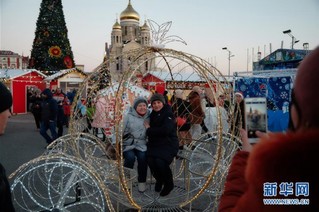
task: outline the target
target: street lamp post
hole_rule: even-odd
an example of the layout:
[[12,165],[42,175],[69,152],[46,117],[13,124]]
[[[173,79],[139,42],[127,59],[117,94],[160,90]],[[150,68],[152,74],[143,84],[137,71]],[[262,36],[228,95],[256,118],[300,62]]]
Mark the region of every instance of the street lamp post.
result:
[[234,57],[236,55],[232,55],[231,51],[226,48],[228,47],[223,47],[222,50],[224,50],[228,51],[228,76],[230,76],[230,61],[231,57]]
[[290,29],[288,30],[283,31],[284,34],[287,34],[292,38],[291,49],[294,49],[294,44],[299,42],[299,40],[295,40],[297,39],[291,34],[291,30]]

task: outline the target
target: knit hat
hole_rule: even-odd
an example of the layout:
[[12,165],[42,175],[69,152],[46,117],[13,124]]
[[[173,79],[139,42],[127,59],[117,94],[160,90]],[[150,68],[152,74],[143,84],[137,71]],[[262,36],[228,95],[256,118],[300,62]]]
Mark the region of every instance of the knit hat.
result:
[[165,100],[163,95],[157,93],[153,94],[150,100],[151,102],[151,106],[153,102],[157,100],[163,102],[161,103],[165,104]]
[[300,65],[299,65],[294,85],[294,91],[296,102],[297,107],[299,107],[300,111],[300,122],[301,126],[312,127],[319,127],[319,99],[317,98],[319,77],[319,47],[318,47],[304,58]]
[[239,92],[235,92],[235,96],[238,95],[243,99],[244,99],[244,96],[242,92],[238,91]]
[[12,105],[12,97],[11,93],[4,84],[0,82],[0,113],[1,113],[6,110],[10,108]]
[[50,89],[47,88],[43,90],[41,94],[46,95],[48,99],[52,98],[53,96],[53,95]]
[[134,100],[133,107],[135,109],[135,111],[138,105],[138,104],[142,103],[145,103],[147,107],[148,103],[147,100],[143,97],[138,97]]
[[192,91],[197,92],[200,96],[202,93],[202,89],[198,86],[194,86],[192,89]]

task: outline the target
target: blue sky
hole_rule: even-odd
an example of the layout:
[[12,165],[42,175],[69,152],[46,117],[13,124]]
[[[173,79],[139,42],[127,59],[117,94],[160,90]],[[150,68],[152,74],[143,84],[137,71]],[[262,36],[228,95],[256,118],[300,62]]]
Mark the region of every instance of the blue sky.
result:
[[[173,22],[169,35],[178,35],[186,41],[187,45],[179,43],[170,43],[165,47],[186,52],[210,61],[214,65],[225,75],[228,71],[228,52],[221,49],[226,46],[235,56],[231,58],[231,71],[246,71],[248,65],[248,70],[251,71],[252,49],[256,60],[258,47],[263,56],[270,53],[270,43],[273,51],[280,48],[282,40],[284,48],[291,48],[291,37],[281,32],[291,29],[292,33],[300,42],[294,45],[295,49],[302,49],[302,44],[308,42],[311,50],[319,45],[319,0],[267,0],[262,1],[256,0],[172,0],[131,0],[133,7],[139,13],[141,18],[140,23],[143,24],[145,19],[151,19],[160,24],[169,21]],[[116,19],[127,6],[129,0],[62,0],[65,18],[69,33],[68,34],[76,64],[84,64],[86,72],[92,70],[102,62],[105,42],[110,43],[110,36],[113,25]],[[29,55],[32,47],[41,0],[0,0],[0,49],[13,51],[20,54]],[[247,48],[249,53],[247,58]]]

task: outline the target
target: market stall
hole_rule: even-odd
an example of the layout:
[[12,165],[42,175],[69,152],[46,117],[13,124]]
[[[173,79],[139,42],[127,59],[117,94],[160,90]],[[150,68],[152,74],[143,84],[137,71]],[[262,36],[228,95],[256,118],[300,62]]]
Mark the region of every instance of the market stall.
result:
[[13,97],[13,101],[12,112],[14,114],[27,113],[28,109],[28,92],[33,90],[38,89],[42,90],[46,88],[46,83],[42,80],[47,76],[34,69],[0,69],[0,78],[4,83],[11,91]]

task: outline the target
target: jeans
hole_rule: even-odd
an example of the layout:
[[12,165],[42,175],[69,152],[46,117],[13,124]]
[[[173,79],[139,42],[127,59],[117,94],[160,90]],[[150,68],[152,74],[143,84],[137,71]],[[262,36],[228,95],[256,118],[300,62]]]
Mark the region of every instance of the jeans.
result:
[[[56,122],[47,122],[49,123],[41,121],[40,124],[40,133],[45,139],[47,143],[48,144],[49,144],[55,140],[58,136],[56,130]],[[49,129],[50,130],[52,138],[47,134],[47,130]]]
[[134,149],[127,151],[123,152],[124,162],[124,167],[130,168],[133,169],[135,161],[135,156],[137,159],[137,164],[138,178],[138,182],[146,182],[147,172],[147,163],[146,152],[140,151],[136,149]]

